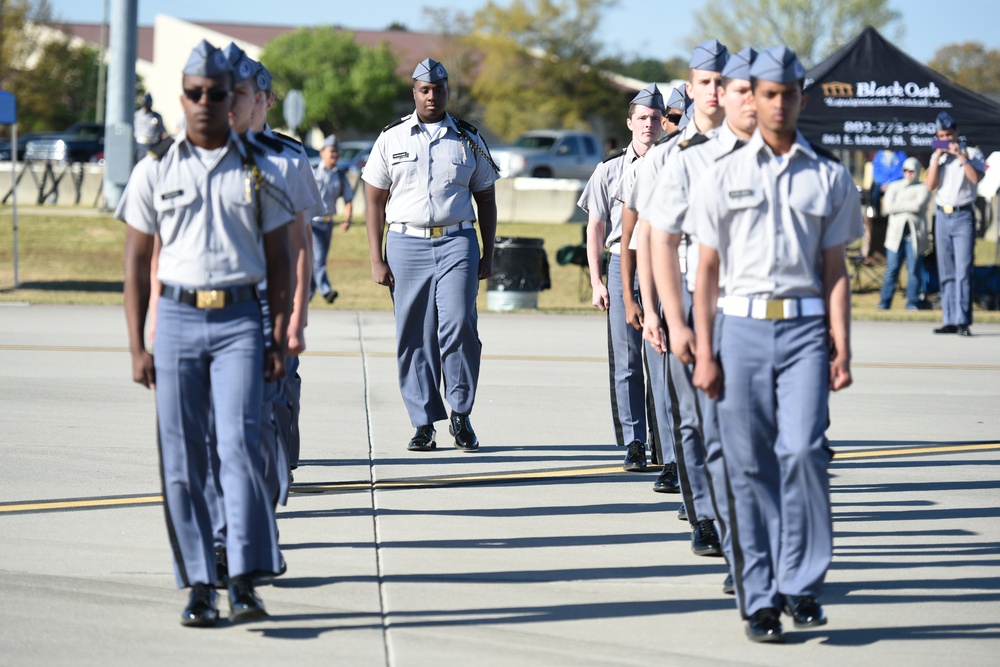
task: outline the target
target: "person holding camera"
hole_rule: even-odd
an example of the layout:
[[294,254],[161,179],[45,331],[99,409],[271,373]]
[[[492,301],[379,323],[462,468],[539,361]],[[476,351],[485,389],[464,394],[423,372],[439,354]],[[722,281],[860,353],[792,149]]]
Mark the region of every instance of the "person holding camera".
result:
[[926,177],[926,186],[929,191],[937,190],[934,233],[943,315],[943,326],[933,330],[937,334],[957,333],[962,336],[971,336],[970,326],[972,321],[971,288],[975,225],[974,204],[977,194],[977,186],[985,171],[985,156],[978,147],[967,148],[964,138],[959,136],[957,123],[949,113],[943,111],[936,118],[936,140]]

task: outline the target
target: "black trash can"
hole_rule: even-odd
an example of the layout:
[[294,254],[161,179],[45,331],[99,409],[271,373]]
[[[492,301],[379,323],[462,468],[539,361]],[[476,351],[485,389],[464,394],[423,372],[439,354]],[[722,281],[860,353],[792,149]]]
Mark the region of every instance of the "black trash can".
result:
[[487,309],[491,311],[500,311],[537,308],[538,291],[551,288],[548,260],[543,245],[545,239],[517,237],[497,237],[495,246],[493,274],[487,281]]

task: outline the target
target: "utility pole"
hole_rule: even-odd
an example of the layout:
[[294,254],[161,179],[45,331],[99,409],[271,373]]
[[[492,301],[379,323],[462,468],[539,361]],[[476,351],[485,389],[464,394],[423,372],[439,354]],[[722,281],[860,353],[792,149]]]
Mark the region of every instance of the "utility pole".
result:
[[132,169],[134,157],[135,68],[137,49],[137,0],[111,0],[110,43],[107,94],[107,115],[105,123],[105,162],[104,189],[105,207],[112,209],[117,207]]
[[106,61],[105,63],[107,44],[108,12],[108,4],[109,0],[104,0],[103,5],[103,15],[100,34],[99,57],[99,66],[97,92],[96,107],[96,122],[101,123],[105,120],[106,72]]

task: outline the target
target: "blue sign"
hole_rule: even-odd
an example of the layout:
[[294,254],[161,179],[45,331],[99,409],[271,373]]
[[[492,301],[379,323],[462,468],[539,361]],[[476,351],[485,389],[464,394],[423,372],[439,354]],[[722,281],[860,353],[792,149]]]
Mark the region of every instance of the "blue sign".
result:
[[12,93],[4,91],[0,91],[0,124],[12,124],[16,123],[16,96]]

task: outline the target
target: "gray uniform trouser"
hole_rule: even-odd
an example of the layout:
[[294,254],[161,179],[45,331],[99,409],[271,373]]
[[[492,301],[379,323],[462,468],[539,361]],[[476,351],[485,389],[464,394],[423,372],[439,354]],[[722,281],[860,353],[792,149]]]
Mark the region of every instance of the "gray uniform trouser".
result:
[[[673,354],[669,354],[668,365],[668,380],[671,398],[677,406],[675,414],[679,416],[677,431],[679,438],[675,444],[678,474],[683,500],[689,521],[693,524],[703,520],[714,520],[716,516],[712,502],[711,491],[705,467],[705,448],[702,432],[702,415],[699,396],[692,383],[693,367],[682,363]],[[693,324],[692,296],[686,289],[682,289],[685,313],[689,326]]]
[[[635,441],[645,443],[647,439],[647,426],[646,413],[647,405],[643,361],[643,344],[641,331],[635,329],[626,322],[623,297],[623,288],[620,264],[620,255],[612,253],[609,261],[607,286],[609,298],[608,317],[608,350],[612,416],[617,446],[624,446]],[[634,283],[631,288],[638,299],[638,286]]]
[[476,299],[478,291],[479,248],[475,229],[467,229],[436,238],[421,238],[390,231],[386,238],[387,261],[394,277],[393,297],[396,325],[398,376],[403,401],[414,428],[448,418],[441,392],[443,378],[445,398],[454,412],[467,414],[472,411],[478,382],[482,346],[478,334]]
[[[672,411],[674,407],[671,402],[667,384],[668,373],[666,356],[657,352],[648,341],[644,341],[644,357],[647,379],[647,412],[650,424],[650,430],[653,440],[649,447],[654,451],[654,462],[666,464],[675,463],[675,427],[676,421]],[[657,309],[644,309],[644,317],[659,317]]]
[[781,608],[784,595],[819,595],[832,557],[832,525],[828,470],[831,454],[824,432],[828,423],[829,362],[828,329],[823,316],[775,321],[726,316],[721,327],[719,354],[724,380],[723,393],[716,403],[725,470],[728,478],[729,514],[732,537],[732,565],[739,608],[745,618],[765,607]]
[[968,325],[972,323],[971,288],[975,225],[974,210],[956,211],[950,214],[944,212],[941,208],[936,208],[935,240],[937,263],[940,282],[941,302],[944,325]]
[[[263,375],[263,338],[260,324],[261,312],[258,302],[249,301],[214,310],[202,310],[162,298],[158,302],[157,328],[154,349],[157,383],[156,396],[164,497],[168,532],[174,552],[175,575],[178,587],[216,582],[211,491],[205,492],[214,482],[209,460],[217,456],[219,481],[226,527],[225,542],[231,575],[277,572],[279,561],[276,524],[271,499],[263,477],[264,463],[259,444]],[[209,438],[210,416],[214,412],[215,439]]]

